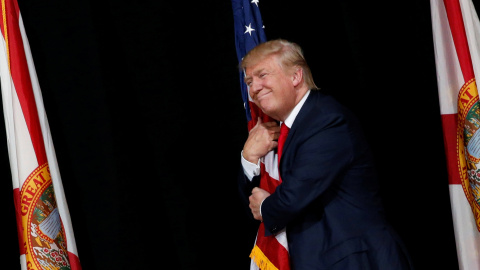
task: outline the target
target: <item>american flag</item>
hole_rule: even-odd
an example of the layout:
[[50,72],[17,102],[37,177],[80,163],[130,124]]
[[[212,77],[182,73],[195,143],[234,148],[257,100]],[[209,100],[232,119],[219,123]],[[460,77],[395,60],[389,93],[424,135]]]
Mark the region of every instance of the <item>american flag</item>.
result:
[[[257,45],[266,41],[266,37],[259,7],[259,0],[232,0],[235,33],[236,51],[239,64],[245,55],[253,48]],[[251,264],[251,270],[264,269],[271,269],[290,270],[288,248],[285,229],[276,235],[267,237],[264,236],[265,229],[263,223],[260,223],[254,247],[250,255],[252,259]],[[279,178],[276,154],[271,150],[261,161],[261,174],[260,187],[272,193],[281,182]],[[244,103],[248,125],[248,130],[254,127],[259,117],[265,122],[273,121],[274,120],[262,112],[249,98],[247,86],[244,81],[245,76],[244,71],[239,70],[239,75],[242,98]]]
[[[232,3],[234,19],[235,39],[238,62],[240,63],[245,55],[249,51],[257,45],[266,41],[266,37],[259,7],[259,0],[232,0]],[[239,75],[242,97],[246,111],[246,117],[250,127],[252,118],[256,122],[256,118],[251,115],[259,111],[257,108],[251,108],[252,105],[249,100],[247,87],[244,81],[244,77],[245,75],[243,71],[239,71]]]

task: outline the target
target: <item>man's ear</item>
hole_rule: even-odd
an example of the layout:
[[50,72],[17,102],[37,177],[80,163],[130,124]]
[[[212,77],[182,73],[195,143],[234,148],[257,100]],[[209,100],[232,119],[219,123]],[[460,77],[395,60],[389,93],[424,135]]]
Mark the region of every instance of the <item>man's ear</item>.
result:
[[295,87],[299,85],[303,80],[303,69],[300,67],[296,67],[296,69],[294,73],[293,74],[292,78],[292,82],[294,86]]

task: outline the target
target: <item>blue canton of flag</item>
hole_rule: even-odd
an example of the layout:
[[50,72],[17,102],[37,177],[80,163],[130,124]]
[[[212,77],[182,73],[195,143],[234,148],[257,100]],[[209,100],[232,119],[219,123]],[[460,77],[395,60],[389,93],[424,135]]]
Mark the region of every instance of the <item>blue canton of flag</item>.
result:
[[[257,45],[266,41],[266,37],[262,20],[258,4],[259,0],[232,0],[233,13],[234,17],[235,38],[237,57],[240,64],[245,54]],[[245,75],[243,71],[239,71],[242,98],[245,106],[247,121],[251,121],[251,113],[249,104],[248,89],[244,81]]]

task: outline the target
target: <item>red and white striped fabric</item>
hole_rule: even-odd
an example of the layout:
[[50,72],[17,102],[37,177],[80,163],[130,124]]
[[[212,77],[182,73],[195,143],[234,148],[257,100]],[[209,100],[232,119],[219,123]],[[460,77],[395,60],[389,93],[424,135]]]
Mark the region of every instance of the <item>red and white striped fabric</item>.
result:
[[[288,242],[285,228],[276,234],[268,237],[264,236],[265,232],[264,222],[262,222],[259,227],[254,247],[250,255],[251,261],[250,270],[290,270],[290,260],[288,250]],[[279,175],[278,164],[278,155],[272,150],[265,155],[261,160],[260,166],[261,171],[260,188],[264,189],[270,193],[274,192],[277,186],[281,184],[281,179]],[[249,131],[256,125],[259,117],[264,122],[274,121],[274,119],[265,114],[254,104],[249,95],[248,96],[251,115],[252,119],[248,123],[248,129]]]
[[2,35],[0,41],[0,74],[3,106],[6,128],[9,157],[13,184],[14,200],[16,212],[20,253],[20,264],[23,269],[65,269],[80,270],[81,266],[79,260],[70,217],[64,193],[42,97],[20,11],[16,0],[1,0],[1,18],[0,23]]
[[480,269],[480,235],[479,231],[480,225],[480,132],[477,132],[480,126],[480,116],[479,99],[475,74],[480,74],[480,24],[473,3],[469,0],[430,0],[439,98],[449,178],[449,188],[458,259],[460,269]]
[[[240,64],[245,55],[252,49],[259,44],[267,41],[261,16],[258,1],[242,0],[232,0],[237,58]],[[287,239],[285,229],[276,235],[264,236],[265,229],[263,223],[261,223],[256,238],[254,247],[250,253],[251,263],[250,270],[272,270],[276,269],[285,270],[289,270],[290,268]],[[260,182],[260,187],[271,193],[273,193],[282,180],[278,176],[277,155],[271,150],[261,161]],[[245,106],[247,119],[247,125],[249,132],[257,123],[259,117],[264,122],[274,121],[273,119],[264,114],[252,101],[248,93],[248,88],[244,81],[245,72],[240,72],[240,87],[243,101]]]

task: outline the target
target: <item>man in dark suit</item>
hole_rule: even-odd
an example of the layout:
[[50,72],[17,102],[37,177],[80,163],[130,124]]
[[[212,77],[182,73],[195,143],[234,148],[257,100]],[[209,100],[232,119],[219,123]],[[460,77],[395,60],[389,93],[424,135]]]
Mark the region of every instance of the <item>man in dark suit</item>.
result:
[[[409,256],[401,241],[385,219],[372,155],[355,116],[332,97],[324,93],[315,86],[310,70],[298,45],[284,40],[273,40],[259,45],[247,54],[240,65],[246,72],[245,82],[249,87],[250,98],[264,113],[277,121],[263,123],[260,119],[250,131],[242,152],[242,171],[239,178],[240,190],[245,192],[243,197],[254,218],[264,223],[266,236],[273,235],[286,228],[291,269],[301,270],[318,269],[365,269],[394,270],[413,269]],[[281,183],[272,194],[256,186],[261,159],[270,151],[276,148],[280,130],[278,122],[290,128],[284,145],[279,167]]]

